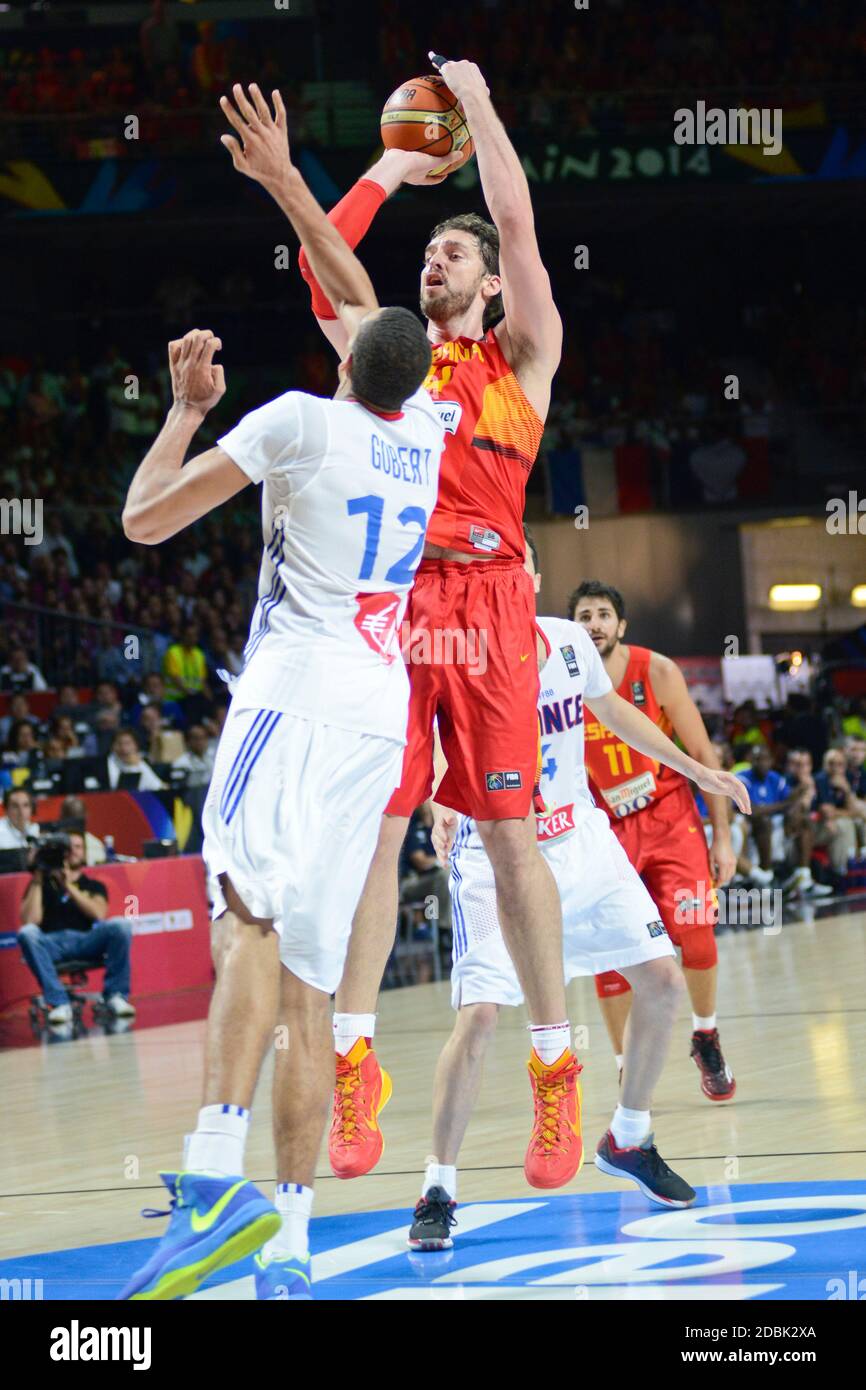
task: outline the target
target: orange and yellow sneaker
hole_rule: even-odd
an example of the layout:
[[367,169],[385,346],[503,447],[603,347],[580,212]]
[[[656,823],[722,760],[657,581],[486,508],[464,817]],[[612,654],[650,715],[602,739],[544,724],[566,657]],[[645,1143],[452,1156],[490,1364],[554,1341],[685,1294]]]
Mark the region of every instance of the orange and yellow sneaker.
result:
[[561,1187],[577,1175],[583,1165],[583,1146],[581,1132],[581,1093],[578,1078],[582,1068],[571,1051],[566,1049],[552,1066],[546,1066],[533,1049],[528,1065],[534,1100],[535,1112],[533,1130],[525,1158],[524,1169],[527,1182],[534,1187],[548,1189]]
[[339,1178],[354,1178],[370,1172],[378,1162],[384,1150],[384,1139],[378,1124],[378,1116],[391,1097],[392,1087],[390,1076],[380,1068],[377,1058],[366,1038],[360,1037],[346,1056],[337,1053],[333,1116],[329,1137],[329,1157],[333,1173]]

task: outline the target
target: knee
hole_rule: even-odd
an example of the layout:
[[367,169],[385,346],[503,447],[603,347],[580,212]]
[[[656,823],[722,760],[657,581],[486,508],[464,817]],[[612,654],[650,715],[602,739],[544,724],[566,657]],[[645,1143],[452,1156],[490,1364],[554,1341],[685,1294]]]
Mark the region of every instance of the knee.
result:
[[18,934],[19,942],[23,945],[31,945],[37,943],[42,935],[41,929],[37,924],[31,923],[27,923],[19,929]]
[[489,822],[479,826],[479,832],[494,870],[498,885],[520,883],[531,873],[541,858],[534,830],[527,822],[511,821]]
[[675,1016],[687,992],[685,978],[676,961],[672,958],[666,958],[653,962],[648,968],[648,972],[639,982],[635,982],[635,989],[648,994],[659,1011],[667,1016]]
[[109,940],[130,942],[132,935],[132,926],[130,922],[122,918],[106,919],[101,924]]
[[498,1006],[491,1003],[482,1003],[465,1006],[460,1013],[460,1045],[466,1048],[473,1061],[483,1056],[496,1030],[498,1019]]

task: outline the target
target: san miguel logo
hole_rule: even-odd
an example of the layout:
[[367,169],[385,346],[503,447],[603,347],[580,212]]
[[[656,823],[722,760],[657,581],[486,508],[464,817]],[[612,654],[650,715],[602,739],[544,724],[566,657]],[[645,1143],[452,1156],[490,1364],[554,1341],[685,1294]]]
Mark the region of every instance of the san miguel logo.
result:
[[393,662],[398,652],[395,641],[397,616],[401,601],[400,597],[390,593],[378,593],[364,594],[360,593],[355,596],[358,609],[354,622],[357,630],[371,649],[383,658],[387,665]]

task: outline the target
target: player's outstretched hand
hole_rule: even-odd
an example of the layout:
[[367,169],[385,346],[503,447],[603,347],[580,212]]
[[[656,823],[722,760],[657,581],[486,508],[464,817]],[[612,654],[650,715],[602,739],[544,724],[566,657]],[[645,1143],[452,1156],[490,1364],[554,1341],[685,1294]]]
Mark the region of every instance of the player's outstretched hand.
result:
[[270,191],[280,186],[294,168],[289,151],[286,113],[280,92],[276,89],[272,93],[274,116],[258,86],[251,82],[248,97],[240,83],[235,83],[232,89],[235,104],[226,96],[220,97],[220,106],[226,118],[240,136],[240,140],[230,135],[221,135],[221,142],[229,151],[235,169],[258,182]]
[[189,330],[183,338],[169,342],[169,363],[174,400],[176,404],[190,407],[205,415],[219,400],[225,392],[226,386],[223,366],[213,363],[214,354],[222,348],[222,341],[209,330]]
[[457,99],[462,102],[473,96],[489,96],[489,88],[477,64],[468,60],[442,60],[442,56],[431,50],[427,56],[440,73],[448,87]]
[[431,837],[434,849],[439,860],[443,867],[448,868],[448,856],[454,841],[458,824],[458,814],[450,808],[438,804],[432,801],[433,822]]
[[694,779],[702,791],[706,793],[730,797],[742,813],[751,814],[751,804],[747,788],[744,782],[734,774],[709,768],[699,764],[699,770]]

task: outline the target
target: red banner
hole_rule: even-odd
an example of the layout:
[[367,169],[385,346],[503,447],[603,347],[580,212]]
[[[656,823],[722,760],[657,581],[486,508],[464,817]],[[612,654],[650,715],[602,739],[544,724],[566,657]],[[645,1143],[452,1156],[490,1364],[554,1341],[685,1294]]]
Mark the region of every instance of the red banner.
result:
[[[110,899],[105,917],[123,917],[132,923],[133,935],[131,951],[132,998],[208,985],[212,979],[209,921],[203,861],[197,855],[89,868],[85,872],[105,885]],[[19,907],[30,876],[26,874],[0,876],[0,1010],[19,999],[38,992],[37,983],[26,966],[15,938],[19,922]]]

